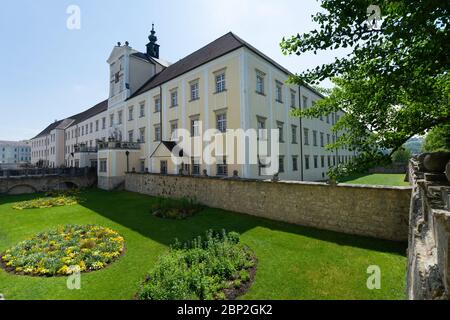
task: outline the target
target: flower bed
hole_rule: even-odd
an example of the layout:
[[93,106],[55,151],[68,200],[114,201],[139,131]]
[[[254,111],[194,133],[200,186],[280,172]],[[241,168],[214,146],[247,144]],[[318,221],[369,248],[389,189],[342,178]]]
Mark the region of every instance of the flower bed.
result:
[[177,219],[179,220],[194,216],[194,215],[199,212],[204,208],[196,200],[187,198],[177,199],[163,199],[159,198],[156,203],[152,207],[152,211],[153,215],[161,218],[170,219]]
[[68,225],[48,232],[42,232],[31,238],[22,242],[8,250],[4,254],[0,255],[0,261],[3,267],[8,271],[25,275],[44,276],[67,275],[76,272],[84,272],[98,270],[103,268],[115,261],[123,252],[124,248],[124,239],[116,232],[108,228],[90,225],[82,226],[72,225]]
[[209,230],[204,238],[199,237],[188,243],[183,244],[177,243],[173,246],[168,254],[160,258],[154,269],[150,272],[137,295],[138,299],[145,300],[185,300],[190,299],[213,300],[234,299],[248,290],[254,278],[256,270],[256,258],[251,250],[240,242],[239,236],[236,232],[226,233],[215,233]]

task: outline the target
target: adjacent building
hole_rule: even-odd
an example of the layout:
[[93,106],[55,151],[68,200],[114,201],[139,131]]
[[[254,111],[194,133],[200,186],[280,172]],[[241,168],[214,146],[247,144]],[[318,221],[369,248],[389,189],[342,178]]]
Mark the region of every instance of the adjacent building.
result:
[[[221,176],[225,177],[235,175],[246,178],[267,179],[264,162],[268,154],[258,151],[256,164],[249,161],[238,163],[224,149],[212,151],[215,163],[205,163],[201,155],[187,149],[176,153],[182,159],[181,163],[173,163],[172,156],[179,142],[176,130],[185,129],[191,133],[191,142],[201,139],[206,144],[203,133],[209,129],[215,129],[217,136],[225,135],[231,129],[256,130],[258,142],[267,141],[270,150],[271,129],[276,129],[279,135],[279,179],[317,181],[327,179],[327,172],[330,167],[349,160],[356,154],[349,150],[326,150],[326,145],[336,141],[337,135],[330,130],[343,113],[337,112],[315,119],[298,119],[290,116],[290,111],[297,108],[309,108],[323,96],[311,87],[286,84],[291,73],[286,69],[254,47],[234,34],[229,33],[173,64],[160,59],[157,39],[153,28],[145,54],[137,51],[127,44],[115,46],[107,61],[110,69],[110,93],[108,98],[84,112],[53,123],[32,139],[32,163],[53,167],[64,166],[77,167],[98,166],[99,186],[109,190],[123,181],[125,172],[130,170],[167,174],[183,174]],[[252,152],[248,142],[240,142],[234,148],[245,155],[245,159],[250,159]]]
[[31,164],[31,147],[29,141],[21,141],[17,142],[13,141],[0,141],[0,169],[14,169],[21,166]]

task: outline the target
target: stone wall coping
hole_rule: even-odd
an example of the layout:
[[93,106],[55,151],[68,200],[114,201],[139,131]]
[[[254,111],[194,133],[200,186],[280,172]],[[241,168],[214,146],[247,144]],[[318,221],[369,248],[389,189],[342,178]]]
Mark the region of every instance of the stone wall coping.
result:
[[288,185],[311,186],[317,186],[335,188],[351,188],[366,189],[389,190],[397,190],[401,191],[408,190],[408,191],[412,190],[412,186],[390,186],[378,185],[356,184],[339,183],[335,185],[331,185],[323,182],[295,181],[281,180],[277,181],[273,181],[270,179],[248,179],[242,178],[224,177],[193,175],[162,174],[154,173],[131,172],[127,172],[126,175],[132,175],[163,176],[177,178],[205,179],[216,180],[221,180],[239,182],[252,182],[259,183],[282,184]]

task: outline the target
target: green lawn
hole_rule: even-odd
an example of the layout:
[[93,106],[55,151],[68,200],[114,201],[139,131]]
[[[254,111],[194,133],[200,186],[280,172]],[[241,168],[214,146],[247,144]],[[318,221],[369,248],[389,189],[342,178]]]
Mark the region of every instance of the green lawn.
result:
[[409,183],[404,181],[405,177],[405,174],[355,174],[348,177],[339,180],[340,183],[357,184],[377,185],[394,186],[409,186]]
[[[13,202],[37,197],[32,195],[0,197],[0,252],[37,233],[63,224],[96,224],[113,228],[125,238],[126,252],[121,258],[106,269],[81,275],[81,290],[67,290],[65,277],[41,278],[8,274],[0,267],[0,292],[8,299],[132,299],[147,271],[152,268],[159,256],[166,252],[175,239],[188,240],[210,228],[217,229],[225,228],[242,234],[242,241],[254,250],[259,260],[255,282],[243,299],[405,299],[406,248],[403,244],[335,233],[281,223],[216,209],[207,209],[193,218],[181,221],[163,220],[152,216],[148,211],[155,199],[147,196],[125,192],[109,193],[97,190],[87,190],[82,195],[86,200],[80,205],[47,209],[16,211],[11,208]],[[371,265],[378,265],[381,269],[381,290],[367,290],[367,268]]]

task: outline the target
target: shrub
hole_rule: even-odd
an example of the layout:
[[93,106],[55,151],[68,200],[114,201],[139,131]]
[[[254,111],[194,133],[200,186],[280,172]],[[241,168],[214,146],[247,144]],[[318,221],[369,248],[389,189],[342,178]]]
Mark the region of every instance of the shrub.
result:
[[198,237],[186,243],[175,242],[167,255],[161,257],[142,285],[137,295],[140,300],[176,300],[199,299],[203,300],[224,299],[228,297],[231,291],[239,290],[244,285],[251,281],[250,270],[256,266],[256,259],[251,250],[240,242],[238,233],[232,232],[227,234],[224,230],[220,233],[208,231],[204,237]]
[[191,217],[203,209],[203,207],[194,199],[187,198],[175,199],[168,199],[158,198],[156,203],[152,207],[152,211],[153,215],[161,218],[172,219],[183,219]]
[[116,232],[108,228],[90,225],[84,226],[68,225],[51,231],[40,233],[33,237],[22,242],[10,249],[0,256],[0,261],[5,268],[9,271],[21,274],[41,276],[67,275],[79,270],[79,272],[97,270],[105,267],[117,259],[122,253],[124,249],[124,239]]

